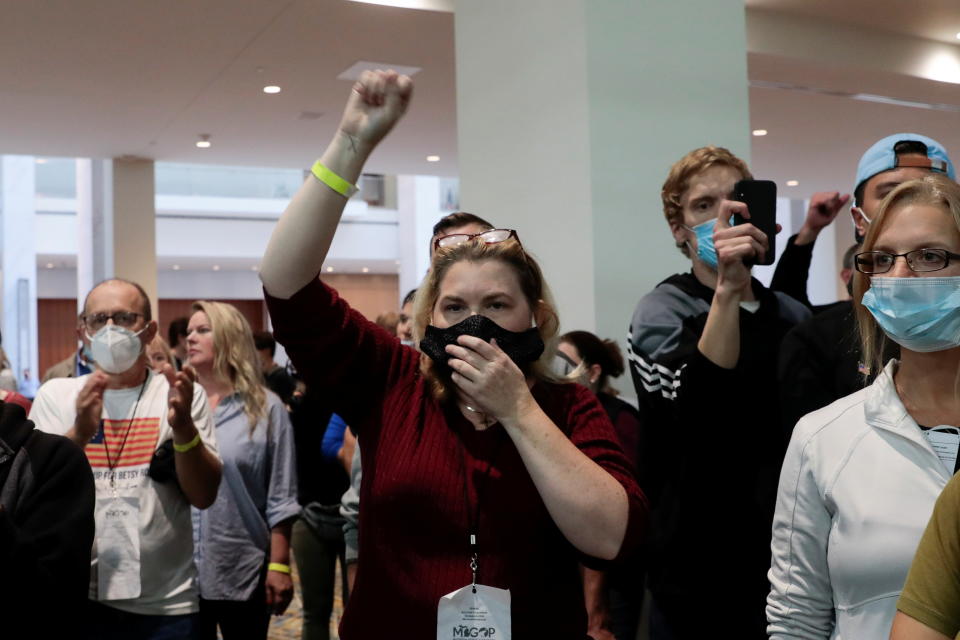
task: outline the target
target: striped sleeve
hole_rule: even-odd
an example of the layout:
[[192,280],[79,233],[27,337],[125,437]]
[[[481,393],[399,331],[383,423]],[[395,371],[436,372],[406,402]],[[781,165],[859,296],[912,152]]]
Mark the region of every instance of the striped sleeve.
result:
[[641,388],[647,393],[657,394],[668,400],[676,400],[681,384],[681,374],[686,365],[682,363],[676,368],[657,363],[649,356],[634,348],[632,332],[628,335],[628,357],[631,371],[635,382],[636,390],[639,396]]

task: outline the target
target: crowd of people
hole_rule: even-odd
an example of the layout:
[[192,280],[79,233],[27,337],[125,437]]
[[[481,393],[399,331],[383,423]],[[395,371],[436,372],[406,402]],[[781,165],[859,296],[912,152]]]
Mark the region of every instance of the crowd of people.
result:
[[[787,242],[769,287],[753,278],[751,268],[776,249],[733,194],[736,182],[753,178],[748,165],[726,149],[709,145],[690,152],[669,167],[661,194],[669,241],[691,262],[689,272],[669,276],[639,300],[629,324],[625,355],[615,340],[562,326],[545,274],[516,231],[462,211],[440,219],[430,240],[431,265],[419,287],[371,322],[317,277],[364,162],[412,104],[410,78],[366,71],[351,91],[337,133],[279,220],[262,261],[260,274],[274,333],[254,332],[238,309],[222,302],[200,301],[162,337],[147,295],[137,283],[114,277],[88,291],[77,324],[78,350],[48,372],[33,401],[0,387],[0,549],[12,579],[0,580],[3,601],[34,628],[82,638],[266,638],[270,615],[283,613],[294,595],[291,558],[300,573],[304,639],[328,639],[338,564],[345,606],[339,633],[344,639],[461,637],[635,640],[646,609],[653,640],[677,640],[717,633],[743,638],[953,638],[960,630],[960,483],[953,477],[960,464],[960,186],[943,145],[913,132],[885,136],[862,154],[851,193],[814,193],[802,226]],[[806,285],[817,238],[849,205],[854,237],[838,275],[850,298],[824,307],[811,304]],[[638,403],[621,399],[612,381],[629,369]],[[296,374],[274,361],[281,343]]]

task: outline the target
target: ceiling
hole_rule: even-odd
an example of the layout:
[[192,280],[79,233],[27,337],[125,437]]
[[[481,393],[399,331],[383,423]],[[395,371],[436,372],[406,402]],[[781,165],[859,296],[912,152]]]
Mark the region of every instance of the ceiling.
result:
[[956,35],[960,30],[960,4],[955,0],[744,0],[748,9],[764,9],[799,15],[837,23],[863,27],[956,44]]
[[[438,11],[420,11],[339,0],[101,0],[97,2],[0,0],[0,129],[0,153],[93,157],[142,156],[164,161],[256,166],[308,167],[331,137],[351,82],[336,77],[359,60],[422,68],[416,76],[416,106],[373,156],[367,170],[383,173],[457,175],[456,117],[453,13]],[[821,93],[755,87],[750,90],[751,126],[769,130],[769,136],[753,139],[753,168],[758,177],[799,181],[795,196],[804,196],[817,189],[849,189],[857,156],[878,137],[897,130],[920,130],[960,154],[960,112],[869,103]],[[821,21],[826,29],[842,24],[876,31],[878,43],[885,31],[957,45],[960,28],[960,0],[745,0],[748,10],[777,12]],[[750,81],[776,83],[960,105],[960,86],[887,72],[750,53],[748,58]],[[210,134],[213,147],[199,150],[194,144],[200,134]],[[263,85],[280,85],[278,95],[263,94]],[[426,162],[427,155],[440,155],[440,162]]]
[[[97,157],[142,156],[159,160],[259,166],[309,166],[332,135],[351,83],[336,77],[359,60],[423,68],[416,76],[417,106],[376,153],[367,168],[375,172],[456,175],[456,135],[452,13],[410,10],[337,0],[99,0],[95,2],[0,0],[0,137],[0,153]],[[209,150],[194,147],[200,133],[212,136]],[[261,91],[265,85],[279,85],[283,92],[269,96]],[[303,112],[322,115],[317,119],[300,119]],[[440,163],[427,163],[426,155],[439,155]]]
[[[859,155],[880,138],[895,132],[918,132],[940,141],[960,164],[960,85],[936,82],[896,74],[839,67],[827,68],[797,61],[772,59],[766,56],[748,55],[749,74],[754,85],[764,81],[783,83],[799,87],[827,89],[828,93],[752,87],[749,94],[751,126],[768,130],[768,136],[752,138],[751,166],[756,176],[774,180],[780,185],[780,195],[805,198],[814,191],[829,190],[852,192]],[[935,103],[952,103],[959,111],[914,108],[858,101],[842,95],[830,95],[832,91],[849,93],[856,92]],[[799,181],[798,187],[785,187],[787,180]]]

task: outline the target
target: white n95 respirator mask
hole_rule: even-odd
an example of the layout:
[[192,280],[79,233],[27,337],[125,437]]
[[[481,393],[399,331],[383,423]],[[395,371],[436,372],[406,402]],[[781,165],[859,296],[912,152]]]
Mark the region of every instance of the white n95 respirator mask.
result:
[[97,366],[106,372],[112,374],[117,374],[127,371],[135,364],[143,349],[139,336],[145,329],[135,333],[128,329],[112,324],[106,324],[91,337],[88,333],[86,337],[90,340],[90,353]]

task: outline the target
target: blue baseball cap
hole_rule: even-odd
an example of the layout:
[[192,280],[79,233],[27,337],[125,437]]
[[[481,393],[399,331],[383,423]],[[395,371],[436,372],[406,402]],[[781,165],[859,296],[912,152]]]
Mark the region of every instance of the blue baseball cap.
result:
[[[898,133],[883,138],[870,147],[862,156],[858,165],[854,191],[871,178],[879,173],[901,167],[917,167],[944,173],[952,179],[957,180],[954,167],[945,149],[939,142],[923,135],[912,133]],[[927,146],[927,158],[923,159],[912,157],[898,157],[894,150],[896,144],[904,141],[914,141],[922,143]]]

